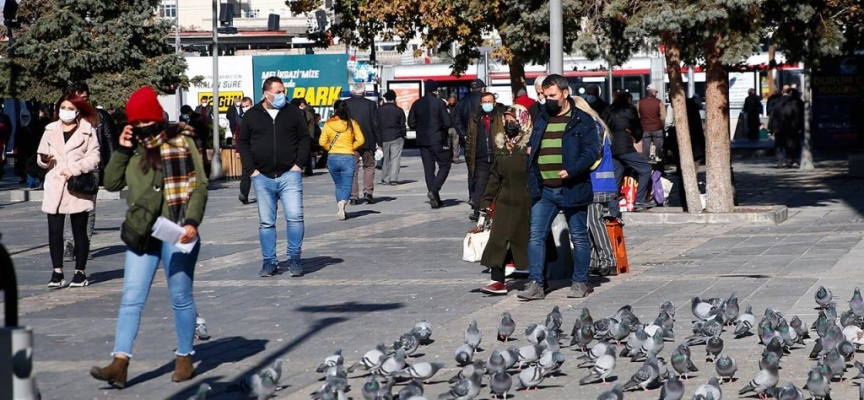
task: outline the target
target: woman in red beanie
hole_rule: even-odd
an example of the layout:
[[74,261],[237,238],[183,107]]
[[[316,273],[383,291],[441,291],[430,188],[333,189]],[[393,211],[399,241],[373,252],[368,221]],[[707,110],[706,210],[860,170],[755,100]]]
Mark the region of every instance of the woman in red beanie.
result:
[[[175,125],[167,125],[155,91],[146,86],[133,93],[126,105],[128,121],[119,138],[119,146],[106,167],[104,183],[107,190],[118,191],[128,186],[127,202],[129,206],[121,231],[121,238],[128,246],[125,259],[123,292],[118,317],[112,363],[105,368],[93,367],[90,372],[94,378],[108,382],[119,388],[125,387],[127,372],[144,305],[160,260],[164,268],[173,309],[177,339],[175,370],[171,378],[175,382],[190,380],[195,370],[192,361],[196,314],[192,288],[194,268],[199,252],[198,227],[203,218],[208,195],[203,163],[190,131]],[[163,241],[151,235],[164,230],[170,231],[168,235],[158,235]],[[159,229],[152,229],[158,218]]]

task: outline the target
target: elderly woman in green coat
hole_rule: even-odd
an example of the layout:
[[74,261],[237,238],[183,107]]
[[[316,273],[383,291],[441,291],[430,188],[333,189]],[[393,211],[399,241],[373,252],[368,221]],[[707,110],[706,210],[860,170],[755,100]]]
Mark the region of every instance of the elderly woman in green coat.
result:
[[528,110],[519,104],[508,108],[504,113],[504,132],[496,134],[494,139],[495,153],[491,175],[480,205],[480,209],[487,210],[494,204],[494,216],[492,222],[490,236],[481,259],[481,264],[491,270],[491,281],[480,290],[486,294],[500,295],[508,294],[505,282],[505,265],[509,251],[512,255],[516,269],[524,270],[528,269],[528,260],[527,249],[528,245],[531,201],[528,189],[528,173],[526,168],[529,151],[528,146],[533,125]]

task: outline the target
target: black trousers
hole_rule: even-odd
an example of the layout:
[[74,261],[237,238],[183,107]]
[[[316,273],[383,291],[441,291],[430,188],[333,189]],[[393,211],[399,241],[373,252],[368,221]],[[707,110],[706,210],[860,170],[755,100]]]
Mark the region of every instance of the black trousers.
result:
[[474,173],[470,174],[469,184],[473,184],[471,200],[472,200],[474,210],[478,212],[491,174],[491,170],[493,163],[488,162],[484,159],[479,159],[475,161]]
[[[87,234],[88,212],[70,214],[71,225],[74,242],[74,249],[76,270],[85,270],[90,246],[89,240]],[[66,214],[47,214],[49,237],[49,246],[52,263],[53,268],[63,268],[63,254],[65,241],[63,235]]]
[[251,187],[251,179],[250,174],[244,171],[241,176],[240,183],[239,188],[240,186],[240,192],[242,196],[248,199],[249,194]]
[[[437,145],[425,146],[420,147],[421,158],[424,170],[425,181],[428,191],[433,192],[439,192],[448,177],[452,162],[452,153],[449,147],[442,144]],[[436,163],[437,165],[437,173],[436,170]]]

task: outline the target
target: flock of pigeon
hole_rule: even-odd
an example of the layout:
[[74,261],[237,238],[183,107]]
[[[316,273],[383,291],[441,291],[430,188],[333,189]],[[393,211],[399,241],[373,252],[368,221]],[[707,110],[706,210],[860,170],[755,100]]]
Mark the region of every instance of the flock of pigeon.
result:
[[[570,332],[569,349],[583,353],[575,358],[579,368],[587,369],[586,375],[578,380],[580,385],[607,383],[620,359],[629,358],[630,362],[642,362],[639,368],[626,382],[598,395],[597,400],[621,400],[628,390],[647,390],[660,387],[660,400],[683,400],[686,391],[683,380],[699,370],[693,362],[691,347],[704,346],[707,362],[713,363],[716,376],[696,388],[691,398],[695,400],[722,400],[721,382],[732,382],[738,367],[736,360],[724,350],[724,340],[721,336],[728,328],[736,340],[755,335],[764,347],[759,363],[759,372],[738,391],[739,395],[756,394],[761,399],[799,400],[807,398],[803,390],[807,390],[813,399],[830,399],[831,383],[836,377],[841,383],[858,347],[864,343],[864,300],[858,287],[849,302],[850,309],[838,315],[831,290],[821,286],[814,297],[820,310],[817,320],[808,328],[800,318],[793,316],[787,321],[780,310],[768,308],[758,323],[749,305],[742,313],[735,293],[728,298],[692,299],[691,310],[696,319],[692,326],[692,333],[675,345],[675,307],[669,300],[661,304],[656,318],[650,323],[642,323],[627,304],[610,317],[595,320],[587,308],[582,308]],[[475,320],[464,331],[464,343],[455,350],[454,361],[461,368],[448,382],[452,385],[447,392],[437,396],[439,400],[469,400],[478,397],[485,386],[494,398],[509,398],[517,389],[536,390],[545,379],[562,379],[560,369],[565,360],[562,342],[566,335],[562,329],[563,315],[556,305],[542,324],[529,324],[524,331],[525,345],[494,349],[485,359],[478,357],[483,336]],[[431,343],[432,326],[422,320],[388,347],[381,343],[347,368],[340,350],[325,358],[316,371],[323,374],[322,386],[311,395],[314,400],[348,399],[346,392],[350,390],[348,374],[361,369],[368,374],[360,392],[365,400],[391,399],[408,400],[424,400],[424,385],[444,367],[445,363],[410,360],[418,349]],[[818,336],[809,357],[816,360],[802,389],[790,381],[779,387],[780,360],[793,350],[802,348],[812,329]],[[273,365],[246,378],[239,387],[248,392],[250,398],[262,400],[271,398],[280,387],[281,360],[277,360]],[[509,312],[504,312],[495,338],[504,344],[513,340],[517,325]],[[864,378],[864,365],[856,360],[853,365],[859,372],[854,378]],[[208,388],[203,385],[194,399],[203,399]],[[864,383],[859,388],[859,399],[864,400]],[[671,350],[668,359],[661,356],[667,346]],[[393,394],[397,382],[401,388]]]

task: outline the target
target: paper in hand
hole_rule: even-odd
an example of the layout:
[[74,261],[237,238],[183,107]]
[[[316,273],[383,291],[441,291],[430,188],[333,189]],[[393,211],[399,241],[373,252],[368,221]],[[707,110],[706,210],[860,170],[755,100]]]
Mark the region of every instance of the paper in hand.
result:
[[179,243],[179,241],[184,232],[184,228],[170,220],[160,216],[154,224],[152,230],[152,236],[164,242],[171,243],[183,252],[188,254],[193,250],[198,241],[198,236],[188,243]]

